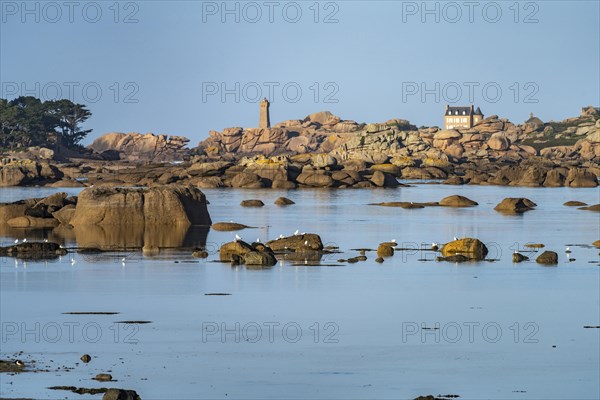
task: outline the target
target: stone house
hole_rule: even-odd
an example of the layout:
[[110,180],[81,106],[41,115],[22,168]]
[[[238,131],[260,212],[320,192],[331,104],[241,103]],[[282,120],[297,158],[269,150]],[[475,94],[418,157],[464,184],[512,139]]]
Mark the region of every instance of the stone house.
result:
[[484,117],[479,107],[475,111],[473,104],[469,107],[459,106],[452,106],[446,105],[444,116],[444,129],[456,129],[463,128],[467,129],[471,128],[485,118]]

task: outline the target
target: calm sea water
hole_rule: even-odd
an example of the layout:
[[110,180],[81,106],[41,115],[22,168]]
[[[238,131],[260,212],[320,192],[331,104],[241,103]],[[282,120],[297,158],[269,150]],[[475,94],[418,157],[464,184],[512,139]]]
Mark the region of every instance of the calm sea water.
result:
[[[17,351],[26,352],[20,358],[50,372],[0,375],[1,397],[57,398],[98,398],[45,389],[50,386],[118,387],[136,390],[144,399],[173,398],[378,398],[410,399],[425,394],[456,394],[465,399],[596,399],[600,397],[600,330],[583,327],[600,325],[600,256],[590,244],[600,238],[600,214],[562,206],[566,200],[580,200],[591,204],[600,203],[600,190],[593,189],[450,186],[423,184],[394,190],[301,190],[285,192],[270,190],[206,190],[213,222],[234,220],[257,228],[236,232],[247,240],[266,240],[298,231],[319,233],[326,244],[338,246],[343,253],[324,257],[320,264],[287,261],[269,269],[255,270],[214,262],[219,244],[232,240],[235,233],[199,230],[173,234],[172,247],[206,245],[212,255],[206,260],[193,259],[189,250],[166,249],[158,257],[145,257],[135,251],[98,255],[70,255],[51,262],[0,260],[1,359],[12,359]],[[487,244],[495,261],[460,264],[433,261],[434,252],[407,250],[377,265],[373,251],[367,253],[368,261],[342,265],[335,260],[359,254],[354,248],[374,248],[381,242],[395,239],[401,247],[412,248],[452,240],[453,236],[478,238]],[[469,209],[431,208],[408,210],[367,205],[384,201],[437,201],[450,194],[462,194],[481,204]],[[529,242],[541,243],[560,254],[558,267],[542,267],[531,261],[513,265],[510,254]],[[25,232],[0,227],[1,242],[22,238],[59,240],[69,247],[88,237],[66,232]],[[535,210],[516,216],[501,215],[492,209],[503,197],[527,197],[539,204]],[[0,189],[0,202],[43,196],[57,191],[45,188]],[[259,209],[240,207],[241,199],[261,198],[267,206]],[[118,382],[100,383],[90,378],[108,370]],[[283,209],[272,204],[282,194],[297,203]],[[63,312],[114,311],[118,315],[68,315]],[[88,352],[93,358],[89,364],[80,363],[79,357]],[[140,326],[117,321],[151,321]],[[228,293],[228,296],[205,296],[209,293]],[[566,246],[576,261],[568,261]]]

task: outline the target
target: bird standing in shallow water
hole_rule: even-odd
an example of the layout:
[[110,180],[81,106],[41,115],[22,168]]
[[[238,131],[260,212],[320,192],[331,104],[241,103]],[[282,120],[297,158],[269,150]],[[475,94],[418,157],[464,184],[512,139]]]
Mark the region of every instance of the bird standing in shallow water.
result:
[[571,252],[570,248],[568,247],[567,246],[565,252],[568,254],[572,253]]

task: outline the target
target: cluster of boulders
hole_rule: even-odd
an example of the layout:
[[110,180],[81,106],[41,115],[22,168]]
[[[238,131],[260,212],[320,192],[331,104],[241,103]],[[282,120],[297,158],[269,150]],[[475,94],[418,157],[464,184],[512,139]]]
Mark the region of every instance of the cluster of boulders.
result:
[[156,135],[152,133],[143,134],[134,132],[132,133],[108,133],[96,139],[88,148],[101,155],[107,160],[149,161],[154,162],[183,160],[189,154],[189,150],[185,148],[190,139],[180,136]]
[[230,128],[213,133],[195,149],[185,149],[188,139],[182,137],[132,133],[111,133],[98,138],[91,146],[97,158],[75,159],[69,163],[51,163],[47,160],[23,160],[5,159],[0,167],[0,186],[38,185],[71,186],[96,185],[128,185],[149,186],[175,183],[196,185],[201,188],[226,187],[242,188],[351,187],[398,187],[397,178],[408,180],[433,180],[451,184],[483,184],[558,187],[597,187],[600,174],[600,114],[596,108],[588,107],[577,117],[558,122],[544,122],[533,116],[523,124],[517,125],[494,115],[486,118],[470,129],[417,128],[405,120],[395,119],[382,123],[364,124],[343,120],[329,112],[320,112],[299,120],[284,121],[271,128]]
[[61,193],[56,193],[45,198],[38,198],[23,200],[6,204],[0,204],[0,224],[6,224],[14,228],[50,228],[55,227],[62,223],[69,224],[75,210],[77,202],[77,197],[69,196],[62,191]]
[[307,233],[302,233],[269,241],[264,244],[257,240],[257,241],[250,244],[238,238],[234,241],[223,244],[219,251],[219,259],[224,262],[229,262],[233,265],[238,265],[242,264],[252,267],[269,267],[275,265],[277,262],[276,254],[283,259],[298,260],[319,260],[324,248],[320,235]]
[[190,165],[186,170],[190,182],[201,187],[227,187],[256,189],[261,188],[269,188],[290,189],[301,187],[395,187],[400,185],[394,175],[385,169],[369,168],[366,164],[353,162],[339,163],[337,159],[327,154],[305,154],[290,157],[284,156],[274,156],[268,158],[264,156],[244,157],[237,164],[220,161],[210,162],[204,162],[200,161]]
[[[24,159],[15,159],[3,158],[0,163],[0,187],[17,186],[24,186],[50,184],[61,181],[65,178],[65,173],[53,163],[49,161],[39,161]],[[83,185],[76,181],[67,179],[64,180],[64,186],[72,186]]]
[[226,128],[222,132],[210,131],[207,139],[199,143],[198,150],[205,152],[210,155],[218,155],[222,157],[232,157],[238,154],[261,154],[272,155],[285,154],[326,153],[332,150],[349,139],[364,126],[349,120],[343,120],[327,111],[322,111],[308,116],[302,120],[288,120],[277,124],[271,128]]

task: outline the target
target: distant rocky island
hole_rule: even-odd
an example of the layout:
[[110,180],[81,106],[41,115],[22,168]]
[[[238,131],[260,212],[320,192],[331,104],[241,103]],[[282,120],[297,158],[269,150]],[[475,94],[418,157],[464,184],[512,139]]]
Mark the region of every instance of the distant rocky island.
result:
[[188,148],[189,139],[179,136],[132,133],[109,133],[98,138],[81,154],[73,153],[57,161],[52,150],[37,147],[3,154],[0,169],[0,186],[50,185],[58,187],[104,185],[154,186],[173,183],[194,185],[198,187],[273,188],[289,189],[306,187],[367,188],[400,186],[399,180],[423,180],[455,184],[479,184],[558,187],[596,187],[600,173],[600,109],[590,106],[582,109],[579,116],[556,122],[544,122],[532,115],[522,125],[494,115],[479,120],[471,126],[444,129],[437,127],[418,127],[403,119],[394,119],[381,123],[362,123],[342,119],[327,111],[312,114],[302,119],[279,122],[273,126],[262,116],[258,128],[233,127],[209,132],[209,137],[193,148]]

